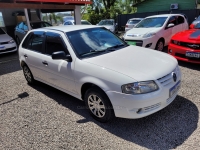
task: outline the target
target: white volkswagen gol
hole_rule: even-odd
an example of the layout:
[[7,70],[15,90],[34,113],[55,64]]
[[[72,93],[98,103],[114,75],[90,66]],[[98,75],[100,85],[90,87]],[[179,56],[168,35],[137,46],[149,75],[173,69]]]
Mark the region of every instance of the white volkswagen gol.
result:
[[85,25],[79,25],[75,26],[64,26],[43,28],[30,31],[23,40],[19,47],[19,54],[20,64],[23,69],[26,80],[30,84],[37,80],[45,83],[69,94],[81,100],[84,100],[87,107],[93,117],[102,122],[106,122],[115,116],[125,118],[139,118],[147,116],[162,109],[171,103],[176,97],[181,81],[181,73],[176,59],[167,54],[152,50],[146,50],[146,48],[130,46],[104,27],[91,26]]
[[129,44],[159,50],[159,51],[163,51],[164,46],[167,46],[170,41],[171,37],[176,33],[188,29],[188,23],[184,16],[179,14],[165,14],[163,15],[158,15],[147,17],[140,22],[133,28],[125,33],[123,37],[125,41]]

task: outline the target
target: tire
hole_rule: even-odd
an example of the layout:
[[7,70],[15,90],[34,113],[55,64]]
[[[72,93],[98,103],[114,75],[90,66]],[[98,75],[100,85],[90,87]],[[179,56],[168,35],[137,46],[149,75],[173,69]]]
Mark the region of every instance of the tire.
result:
[[93,118],[98,121],[103,123],[107,122],[111,120],[115,117],[113,108],[110,102],[110,101],[104,92],[100,89],[96,87],[95,87],[88,89],[84,97],[84,99],[86,106],[90,113]]
[[27,65],[24,65],[23,67],[23,71],[26,81],[27,79],[28,84],[34,84],[35,82],[35,81],[31,72]]
[[16,36],[16,42],[18,46],[19,46],[21,42],[18,36]]
[[155,50],[162,51],[163,51],[164,47],[164,42],[161,38],[160,40],[157,41],[159,42],[157,42]]

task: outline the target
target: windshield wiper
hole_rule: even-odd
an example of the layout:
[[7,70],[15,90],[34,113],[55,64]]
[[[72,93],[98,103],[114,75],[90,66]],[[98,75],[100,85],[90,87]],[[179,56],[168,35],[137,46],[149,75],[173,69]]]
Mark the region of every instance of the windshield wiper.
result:
[[80,56],[87,55],[88,54],[101,53],[107,51],[105,50],[90,50],[90,52],[88,52],[80,54]]
[[110,51],[115,51],[117,49],[114,49],[122,46],[128,46],[128,44],[119,44],[111,47],[109,47],[105,50]]

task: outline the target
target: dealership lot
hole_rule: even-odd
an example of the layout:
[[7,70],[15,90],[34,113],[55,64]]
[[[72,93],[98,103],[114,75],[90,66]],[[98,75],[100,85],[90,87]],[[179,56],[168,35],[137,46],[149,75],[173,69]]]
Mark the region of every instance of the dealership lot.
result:
[[0,122],[0,149],[86,149],[171,149],[175,148],[180,149],[198,149],[200,146],[200,125],[199,120],[200,98],[200,66],[196,65],[179,62],[182,73],[182,86],[174,102],[164,109],[150,116],[140,119],[133,120],[117,118],[111,122],[103,124],[96,121],[92,118],[84,108],[84,103],[75,98],[42,83],[38,83],[33,86],[29,86],[24,78],[23,73],[19,65],[17,53],[0,55]]

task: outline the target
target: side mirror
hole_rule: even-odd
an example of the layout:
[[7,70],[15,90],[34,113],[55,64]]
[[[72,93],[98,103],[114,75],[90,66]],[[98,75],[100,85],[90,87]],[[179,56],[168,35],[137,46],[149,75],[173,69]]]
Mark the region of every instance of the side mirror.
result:
[[69,62],[72,62],[72,59],[70,55],[66,55],[64,51],[57,51],[59,52],[54,52],[52,55],[52,59],[57,60],[61,59],[65,60]]
[[176,26],[172,23],[168,24],[167,28],[170,28]]

